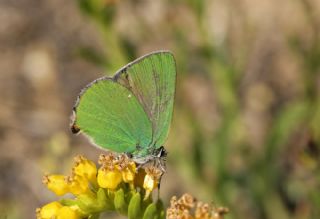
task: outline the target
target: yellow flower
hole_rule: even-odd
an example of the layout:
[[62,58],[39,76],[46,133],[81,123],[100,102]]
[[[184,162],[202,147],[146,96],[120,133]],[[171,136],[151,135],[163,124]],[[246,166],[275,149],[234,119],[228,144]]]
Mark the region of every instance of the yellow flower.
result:
[[47,175],[43,177],[43,182],[47,187],[49,190],[53,191],[56,195],[61,196],[69,192],[69,188],[67,183],[65,179],[65,176],[61,175]]
[[80,219],[80,215],[79,214],[76,210],[72,209],[72,207],[64,206],[58,210],[56,219]]
[[99,157],[98,162],[102,167],[106,167],[110,168],[114,167],[114,166],[117,162],[117,158],[115,154],[110,152],[111,153],[105,154],[101,154]]
[[89,187],[89,183],[87,179],[79,175],[73,175],[75,176],[67,177],[67,182],[69,189],[70,192],[75,195],[78,195],[90,192]]
[[122,174],[123,181],[126,183],[128,183],[132,184],[134,180],[136,172],[136,166],[135,162],[134,162],[127,157],[127,155],[123,154],[121,154],[117,163],[119,167]]
[[97,169],[95,164],[91,161],[80,155],[74,158],[75,160],[75,164],[72,170],[73,170],[73,174],[81,176],[85,178],[91,182],[95,184],[96,183]]
[[36,210],[37,214],[37,219],[49,219],[54,218],[57,214],[58,210],[63,207],[59,202],[55,201],[56,202],[52,202],[48,204],[47,204],[41,208],[39,208]]
[[147,199],[153,190],[157,187],[162,174],[161,170],[160,170],[155,167],[151,167],[153,166],[145,168],[146,174],[145,178],[144,179],[143,187],[146,191],[145,199]]
[[122,170],[122,178],[125,183],[129,183],[130,184],[130,188],[133,189],[134,189],[134,182],[136,171],[136,166],[134,162],[131,162],[126,168]]
[[103,188],[111,189],[112,190],[116,189],[121,182],[122,180],[122,175],[120,171],[116,168],[112,169],[102,168],[101,167],[98,171],[97,181],[99,186]]
[[74,207],[64,206],[62,205],[58,202],[52,202],[42,207],[37,209],[37,219],[80,219],[80,215]]

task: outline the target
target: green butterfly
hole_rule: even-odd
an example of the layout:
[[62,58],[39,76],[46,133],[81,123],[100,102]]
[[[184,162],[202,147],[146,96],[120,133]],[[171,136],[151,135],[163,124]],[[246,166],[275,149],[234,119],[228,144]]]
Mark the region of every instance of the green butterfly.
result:
[[93,144],[100,148],[120,153],[126,153],[131,156],[134,161],[141,164],[166,156],[166,152],[163,146],[167,138],[172,118],[173,111],[176,77],[176,67],[174,58],[172,53],[168,51],[157,51],[141,57],[123,67],[112,77],[104,77],[97,79],[89,84],[80,92],[73,110],[73,119],[71,129],[73,133],[83,133],[91,140]]

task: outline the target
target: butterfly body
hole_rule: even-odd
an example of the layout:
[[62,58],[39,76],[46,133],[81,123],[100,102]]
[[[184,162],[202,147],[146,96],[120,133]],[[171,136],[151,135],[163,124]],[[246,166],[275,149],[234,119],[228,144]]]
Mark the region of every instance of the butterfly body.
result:
[[97,79],[89,84],[80,92],[73,110],[73,116],[71,128],[73,133],[83,133],[90,139],[93,144],[100,148],[120,153],[128,153],[138,163],[143,163],[162,158],[166,155],[163,145],[167,137],[172,117],[174,99],[176,75],[175,62],[172,54],[168,51],[158,51],[141,57],[120,69],[113,77],[104,77]]

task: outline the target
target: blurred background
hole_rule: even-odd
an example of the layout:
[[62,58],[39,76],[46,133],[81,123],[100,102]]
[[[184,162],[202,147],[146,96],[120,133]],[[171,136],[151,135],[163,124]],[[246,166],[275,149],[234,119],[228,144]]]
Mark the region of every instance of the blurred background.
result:
[[[0,218],[35,218],[35,208],[58,198],[41,184],[41,179],[44,173],[69,173],[74,155],[81,154],[96,161],[101,151],[91,146],[86,139],[71,134],[69,127],[71,109],[81,88],[91,81],[106,74],[111,75],[123,65],[146,53],[161,49],[170,49],[176,57],[178,73],[174,117],[166,147],[168,151],[168,172],[162,181],[161,197],[168,204],[170,197],[188,192],[201,200],[229,207],[231,212],[226,218],[267,219],[300,219],[319,218],[320,210],[320,0],[271,0],[267,1],[241,0],[77,0],[70,1],[58,0],[1,0],[0,6]],[[108,218],[123,218],[113,215]]]

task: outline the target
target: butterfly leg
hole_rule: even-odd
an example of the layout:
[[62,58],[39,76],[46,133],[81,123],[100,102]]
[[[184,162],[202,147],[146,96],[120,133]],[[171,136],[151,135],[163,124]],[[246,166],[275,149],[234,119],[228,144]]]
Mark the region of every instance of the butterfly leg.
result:
[[164,157],[159,157],[161,158],[155,159],[155,160],[157,164],[156,166],[159,170],[160,168],[161,174],[159,178],[158,189],[158,200],[160,197],[160,193],[161,181],[164,174],[165,172],[166,174],[166,165]]

